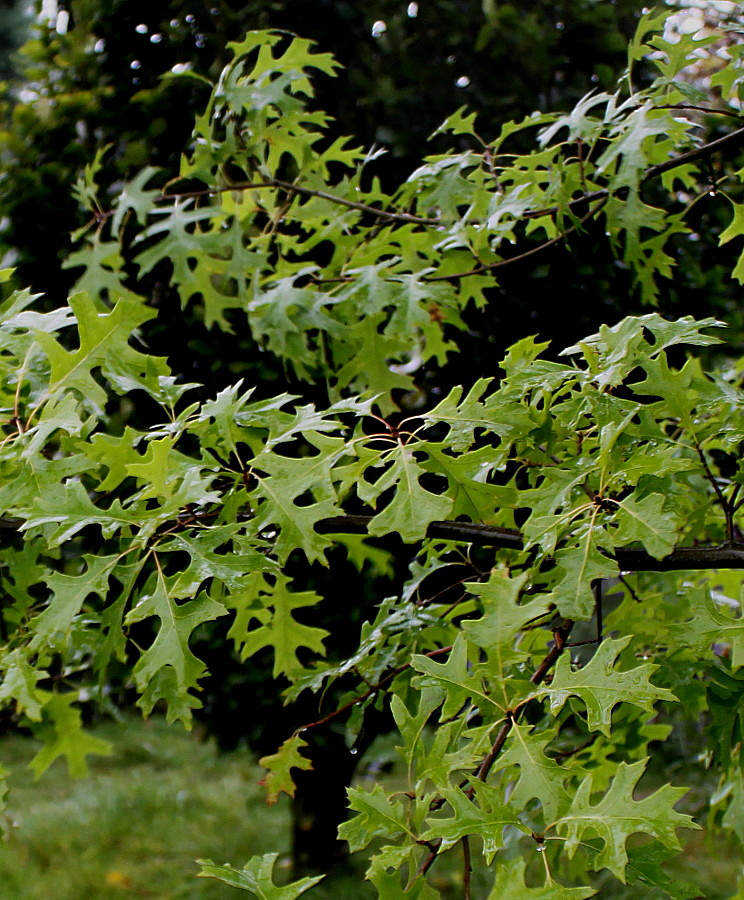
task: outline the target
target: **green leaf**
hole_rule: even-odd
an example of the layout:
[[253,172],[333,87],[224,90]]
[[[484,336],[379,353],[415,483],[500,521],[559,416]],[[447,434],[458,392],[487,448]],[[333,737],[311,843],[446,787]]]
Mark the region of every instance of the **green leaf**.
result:
[[36,651],[43,647],[60,646],[69,640],[72,623],[79,614],[87,598],[93,593],[105,601],[108,591],[109,579],[119,560],[119,556],[84,556],[86,569],[82,574],[73,576],[59,573],[52,574],[47,581],[47,586],[53,594],[46,609],[32,620],[32,625],[35,631],[30,647]]
[[552,824],[549,829],[565,839],[567,852],[571,858],[581,842],[588,838],[598,836],[603,842],[603,848],[597,855],[592,867],[598,870],[606,867],[623,882],[628,861],[626,842],[632,834],[648,834],[673,851],[682,849],[675,832],[677,828],[698,828],[690,816],[678,813],[673,809],[674,805],[686,792],[686,788],[674,788],[667,784],[651,795],[637,801],[632,797],[648,761],[644,759],[630,765],[621,762],[610,788],[596,804],[591,804],[592,782],[589,778],[581,782],[570,811]]
[[174,572],[171,589],[176,597],[195,595],[203,583],[209,579],[218,579],[226,588],[239,592],[244,587],[247,574],[259,571],[274,572],[278,570],[276,562],[243,537],[241,524],[230,524],[222,526],[216,526],[189,534],[185,532],[173,534],[169,539],[159,544],[158,554],[186,552],[189,562],[179,573]]
[[445,720],[459,711],[468,700],[472,700],[483,712],[487,711],[505,713],[509,707],[509,703],[484,692],[481,679],[475,675],[468,662],[468,644],[463,634],[458,634],[446,662],[441,663],[422,655],[414,655],[411,659],[411,667],[422,675],[414,679],[414,684],[417,688],[435,686],[446,690],[446,698],[441,714],[441,719]]
[[[744,665],[744,624],[740,614],[736,617],[726,612],[729,604],[717,603],[709,590],[691,587],[688,593],[691,617],[684,622],[674,623],[669,627],[670,636],[680,645],[694,648],[703,658],[713,656],[713,646],[729,644],[732,663],[735,668]],[[740,591],[740,600],[735,601],[741,610],[741,600],[744,600],[744,586]]]
[[279,853],[269,853],[262,856],[254,856],[247,862],[241,871],[227,864],[218,867],[210,860],[196,860],[202,869],[196,877],[214,878],[234,887],[251,892],[260,900],[294,900],[322,880],[325,876],[306,877],[295,881],[288,885],[279,887],[274,884],[273,872]]
[[[381,867],[372,872],[370,868],[367,878],[377,889],[379,897],[388,900],[435,900],[442,897],[441,893],[430,885],[423,876],[417,878],[411,885],[406,878],[405,886],[401,886],[401,877],[399,871],[390,872]],[[398,869],[402,863],[395,867]],[[404,848],[407,852],[409,848]]]
[[137,703],[145,717],[149,716],[157,705],[165,703],[166,707],[166,720],[169,725],[179,720],[188,731],[192,728],[192,711],[202,707],[201,701],[186,690],[180,687],[178,683],[178,675],[175,669],[170,666],[166,666],[156,671],[152,674]]
[[393,497],[383,510],[374,516],[369,526],[369,534],[374,535],[397,533],[406,541],[413,541],[422,538],[431,522],[446,519],[454,502],[444,494],[434,494],[421,485],[420,480],[426,472],[416,460],[414,450],[401,443],[386,458],[388,468],[372,487],[365,488],[364,499],[369,500],[392,488],[396,489]]
[[540,801],[546,822],[555,821],[571,804],[572,798],[565,786],[567,775],[577,775],[577,770],[566,771],[544,752],[551,742],[552,734],[546,736],[522,726],[515,722],[510,732],[506,748],[497,761],[499,769],[514,765],[518,765],[520,770],[519,779],[510,796],[510,802],[525,809],[531,799],[536,798]]
[[36,339],[49,359],[51,366],[48,397],[60,392],[73,389],[99,407],[104,407],[107,395],[90,373],[98,367],[120,395],[140,387],[151,392],[156,391],[157,377],[169,374],[163,359],[154,356],[143,354],[131,347],[129,341],[140,325],[156,314],[132,298],[120,298],[111,312],[101,312],[85,293],[72,295],[70,302],[78,324],[80,345],[76,351],[68,351],[49,334],[37,330]]
[[157,189],[146,190],[145,186],[157,174],[158,170],[151,166],[145,166],[132,180],[125,184],[118,195],[111,226],[112,231],[117,235],[128,213],[132,212],[140,225],[144,225],[153,208],[156,199],[161,195],[161,191]]
[[433,132],[430,138],[443,133],[475,135],[474,126],[477,114],[473,112],[466,114],[467,106],[462,106],[456,112],[451,115]]
[[497,851],[504,846],[504,830],[507,825],[517,828],[524,829],[517,817],[516,809],[503,803],[503,792],[490,785],[481,782],[474,784],[475,795],[472,800],[459,787],[443,790],[442,795],[451,808],[453,815],[445,817],[428,817],[429,829],[421,835],[421,840],[426,841],[441,840],[441,852],[449,849],[465,836],[471,835],[480,837],[483,841],[484,854],[489,865]]
[[627,880],[629,884],[639,884],[662,891],[672,900],[694,900],[701,896],[701,889],[696,885],[671,878],[662,867],[662,863],[669,861],[671,864],[676,854],[660,844],[651,843],[638,847],[632,847],[627,850],[628,860],[626,871]]
[[317,453],[293,458],[266,450],[253,461],[258,484],[252,495],[263,500],[256,511],[255,527],[260,532],[278,528],[279,532],[275,545],[275,553],[282,563],[293,549],[302,549],[310,562],[316,560],[325,564],[324,552],[333,542],[315,531],[315,526],[320,520],[342,513],[336,502],[336,496],[331,477],[331,469],[346,450],[343,440],[309,432],[305,437]]
[[595,543],[595,529],[587,528],[578,545],[559,550],[554,554],[559,574],[552,592],[551,597],[565,617],[576,620],[583,620],[591,618],[595,606],[591,583],[598,580],[616,577],[619,571],[616,563],[600,552]]
[[488,896],[488,900],[502,900],[507,897],[511,900],[582,900],[593,896],[597,893],[592,887],[579,887],[567,888],[557,883],[550,878],[543,887],[528,887],[525,883],[525,862],[523,858],[518,858],[496,862],[496,876],[492,889]]
[[672,515],[664,510],[665,498],[659,494],[651,494],[638,501],[632,496],[618,502],[619,510],[617,514],[618,529],[614,537],[618,544],[625,544],[640,541],[648,553],[656,558],[661,559],[670,554],[674,548],[677,540],[677,523]]
[[484,616],[480,619],[462,622],[462,630],[469,640],[486,651],[496,670],[505,674],[509,663],[522,659],[524,655],[515,645],[521,626],[545,613],[548,607],[544,597],[538,597],[526,603],[518,603],[530,577],[526,573],[514,578],[502,570],[494,569],[486,583],[472,583],[464,585],[470,592],[480,597],[484,607]]
[[157,573],[148,583],[147,590],[126,617],[125,624],[131,624],[155,617],[161,621],[155,639],[149,648],[142,653],[134,667],[133,673],[138,689],[144,690],[154,675],[167,666],[174,670],[179,694],[195,686],[205,670],[204,664],[194,656],[189,647],[189,639],[195,627],[228,613],[225,607],[204,594],[180,604],[176,603],[167,580],[159,568]]
[[733,218],[727,227],[719,233],[719,246],[726,244],[731,240],[744,234],[744,204],[737,204],[733,204]]
[[568,653],[559,658],[551,685],[538,688],[536,696],[549,698],[552,714],[557,713],[571,696],[578,696],[585,702],[587,710],[587,723],[590,730],[599,730],[608,737],[611,733],[611,716],[613,708],[619,703],[630,703],[653,714],[655,702],[659,700],[675,701],[676,697],[669,689],[654,686],[648,679],[659,667],[649,662],[625,671],[617,671],[616,660],[633,638],[629,635],[619,639],[605,639],[589,662],[582,668],[573,668]]
[[[296,592],[290,589],[290,580],[284,576],[278,575],[272,588],[261,575],[247,579],[242,587],[232,593],[230,604],[239,608],[239,614],[228,635],[235,643],[240,652],[241,659],[245,660],[265,647],[272,647],[274,651],[273,678],[283,674],[290,677],[302,667],[298,652],[304,648],[325,656],[324,639],[329,636],[328,630],[299,623],[294,616],[296,610],[316,606],[321,598],[313,591]],[[259,623],[257,627],[250,627],[254,621]]]
[[302,739],[298,733],[286,740],[275,754],[265,756],[259,759],[259,765],[269,770],[267,774],[259,783],[267,789],[267,803],[272,804],[278,800],[282,792],[294,798],[296,788],[291,773],[291,769],[309,770],[313,768],[310,760],[300,754],[300,750],[307,746],[307,742]]
[[[34,501],[22,529],[29,532],[42,529],[49,547],[56,547],[68,541],[84,528],[91,525],[98,525],[104,538],[111,538],[117,531],[140,523],[140,516],[132,511],[123,509],[119,500],[114,500],[108,508],[100,508],[94,505],[82,484],[78,481],[70,481],[65,484],[55,484],[47,485],[45,491]],[[44,528],[45,525],[56,525],[56,529]]]
[[45,698],[41,723],[32,726],[34,736],[43,742],[44,746],[34,757],[29,765],[34,771],[37,778],[59,757],[65,757],[70,775],[77,778],[85,777],[88,773],[86,758],[90,754],[103,755],[110,755],[112,751],[111,744],[83,730],[80,710],[71,706],[78,698],[77,693],[58,694],[38,693]]
[[24,713],[30,720],[39,722],[42,718],[42,708],[45,702],[43,694],[37,689],[37,682],[47,677],[46,673],[35,668],[29,664],[20,650],[16,649],[4,655],[1,665],[3,677],[0,687],[0,701],[6,701],[15,700],[17,711]]
[[376,784],[370,792],[355,788],[348,788],[349,809],[358,814],[341,824],[338,830],[339,839],[347,841],[352,852],[363,850],[374,837],[394,838],[401,834],[412,836],[407,822],[403,804],[398,800],[391,800],[381,785]]

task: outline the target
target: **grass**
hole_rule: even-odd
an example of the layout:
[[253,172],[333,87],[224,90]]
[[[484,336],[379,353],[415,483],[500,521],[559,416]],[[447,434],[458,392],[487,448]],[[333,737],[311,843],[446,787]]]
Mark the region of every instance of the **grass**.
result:
[[[121,723],[100,723],[95,733],[113,743],[112,757],[89,757],[91,776],[85,780],[71,781],[63,764],[57,763],[37,782],[27,765],[38,747],[32,739],[16,735],[0,738],[0,763],[11,771],[11,794],[4,824],[5,839],[0,845],[0,900],[114,900],[139,897],[161,900],[234,900],[249,895],[211,879],[197,879],[197,856],[241,867],[252,855],[289,848],[289,810],[286,802],[269,808],[257,783],[263,773],[246,750],[220,755],[212,743],[202,741],[156,718],[147,722],[128,717]],[[740,863],[733,847],[709,847],[696,832],[672,876],[698,882],[710,900],[732,896]],[[313,900],[365,900],[376,897],[376,890],[363,879],[364,859],[342,873],[333,873],[311,893]],[[453,850],[432,871],[432,882],[445,900],[456,900],[463,895],[460,852]],[[601,880],[599,896],[616,900],[638,900],[662,896],[655,892]],[[487,896],[492,874],[479,864],[474,875],[474,897]],[[277,880],[281,879],[288,859],[280,856]],[[394,773],[384,779],[391,784],[397,779]],[[479,855],[474,841],[474,863]]]
[[153,719],[146,723],[134,720],[100,725],[96,732],[114,744],[114,756],[90,758],[91,777],[76,782],[68,778],[65,767],[57,762],[37,783],[27,766],[36,746],[31,739],[9,735],[0,740],[0,762],[11,771],[11,794],[6,817],[6,840],[0,847],[0,900],[114,900],[118,897],[152,897],[161,900],[214,900],[246,895],[211,879],[196,879],[195,857],[204,857],[241,866],[252,855],[288,846],[288,811],[285,804],[267,808],[257,784],[261,772],[247,752],[219,755],[211,743],[199,742],[185,732]]

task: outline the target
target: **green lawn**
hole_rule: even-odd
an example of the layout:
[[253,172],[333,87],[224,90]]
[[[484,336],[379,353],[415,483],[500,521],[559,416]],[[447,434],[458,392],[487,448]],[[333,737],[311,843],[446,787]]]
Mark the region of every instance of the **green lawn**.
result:
[[0,899],[5,900],[111,900],[116,897],[191,898],[227,898],[247,895],[211,879],[196,879],[195,857],[207,857],[241,866],[251,855],[288,846],[288,811],[285,803],[268,809],[257,786],[260,771],[247,751],[220,756],[213,747],[155,718],[146,723],[127,719],[124,725],[109,723],[99,726],[96,733],[114,743],[113,756],[90,758],[91,777],[81,780],[69,780],[64,766],[57,762],[37,783],[27,766],[36,746],[30,739],[8,735],[0,740],[0,762],[11,770],[11,795],[5,823],[6,841],[0,847]]

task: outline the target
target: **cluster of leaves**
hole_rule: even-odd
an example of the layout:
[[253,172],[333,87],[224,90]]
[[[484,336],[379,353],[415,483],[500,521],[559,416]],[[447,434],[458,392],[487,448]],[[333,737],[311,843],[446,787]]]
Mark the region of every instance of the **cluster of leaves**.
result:
[[[597,4],[593,0],[541,1],[524,10],[510,4],[484,5],[478,0],[439,0],[407,9],[399,0],[380,0],[372,10],[350,0],[310,5],[300,0],[256,0],[248,5],[238,0],[213,0],[208,6],[194,0],[169,0],[156,5],[130,0],[69,0],[65,4],[38,0],[3,0],[3,36],[11,45],[0,64],[9,83],[0,85],[0,151],[4,170],[0,185],[0,257],[18,268],[19,281],[63,301],[67,284],[52,258],[68,253],[68,235],[78,224],[76,204],[69,191],[80,168],[101,145],[112,145],[104,164],[108,184],[128,178],[145,164],[176,165],[205,90],[196,80],[161,78],[174,67],[216,78],[228,55],[226,45],[252,29],[277,27],[320,41],[350,68],[346,90],[330,80],[321,85],[321,105],[348,131],[394,150],[396,158],[418,159],[425,136],[466,97],[494,120],[514,117],[538,103],[569,104],[588,89],[591,79],[603,86],[611,83],[624,63],[624,37],[631,34],[642,0]],[[509,92],[492,89],[517,52],[523,59],[520,79],[512,79]],[[372,37],[374,20],[385,22],[385,34]],[[396,178],[401,165],[389,157],[387,169]],[[470,82],[464,89],[456,83],[463,76]],[[27,37],[19,54],[10,54]]]
[[[78,183],[77,196],[93,215],[68,266],[83,270],[68,307],[39,312],[30,292],[16,292],[3,304],[0,319],[1,511],[8,538],[2,549],[2,699],[44,742],[33,766],[40,772],[61,755],[80,774],[87,754],[107,749],[82,729],[76,699],[93,677],[102,687],[113,664],[127,668],[145,714],[165,704],[169,720],[189,723],[206,669],[190,644],[197,628],[230,615],[229,639],[243,660],[269,648],[289,699],[352,679],[346,702],[323,719],[388,701],[399,733],[408,786],[403,793],[350,789],[351,818],[340,831],[354,852],[382,838],[366,875],[382,896],[435,897],[426,876],[439,856],[461,846],[467,895],[473,838],[496,873],[491,896],[591,897],[596,870],[686,898],[697,890],[669,880],[658,861],[681,848],[675,830],[695,823],[674,808],[685,789],[664,785],[648,797],[638,786],[655,743],[668,737],[669,726],[653,721],[659,704],[682,700],[688,716],[711,715],[710,750],[722,774],[711,825],[734,829],[742,811],[741,666],[744,655],[736,579],[689,570],[741,568],[743,396],[737,372],[707,373],[683,348],[714,345],[715,319],[669,321],[656,313],[625,319],[549,359],[546,345],[527,337],[511,348],[493,377],[451,390],[433,406],[414,379],[424,363],[447,364],[469,305],[486,306],[499,267],[581,234],[596,219],[650,301],[672,269],[664,244],[685,231],[684,210],[669,216],[643,192],[649,183],[707,193],[697,165],[709,153],[681,112],[690,91],[679,77],[701,42],[652,38],[660,78],[645,90],[592,95],[567,116],[543,114],[503,127],[493,142],[478,137],[473,116],[458,112],[443,131],[471,137],[479,148],[431,157],[396,191],[387,195],[368,172],[372,157],[328,136],[325,115],[308,108],[311,68],[332,75],[336,63],[303,40],[257,31],[235,46],[175,177],[145,168],[107,209],[97,184],[100,154]],[[257,348],[281,359],[311,386],[315,400],[235,385],[193,401],[198,384],[181,384],[165,358],[145,352],[144,338],[159,310],[142,293],[155,270],[217,330],[249,329]],[[339,534],[362,530],[368,537],[340,540],[359,568],[379,563],[374,539],[394,534],[419,549],[399,594],[382,601],[349,658],[324,660],[328,631],[311,615],[322,599],[287,573],[303,561],[323,565]],[[273,887],[271,856],[252,860],[242,872],[205,863],[204,873],[265,897],[300,896],[315,880]],[[293,770],[308,767],[301,730],[266,760],[268,796],[293,792]],[[537,149],[516,155],[503,148],[511,134],[538,127]],[[630,51],[631,68],[664,18],[646,16]],[[461,590],[430,593],[428,580],[454,567]],[[483,563],[475,548],[483,542],[502,547],[497,563]],[[148,429],[126,414],[135,404],[152,410]],[[535,877],[532,855],[544,863],[540,887],[526,887]],[[591,639],[571,641],[583,622]]]

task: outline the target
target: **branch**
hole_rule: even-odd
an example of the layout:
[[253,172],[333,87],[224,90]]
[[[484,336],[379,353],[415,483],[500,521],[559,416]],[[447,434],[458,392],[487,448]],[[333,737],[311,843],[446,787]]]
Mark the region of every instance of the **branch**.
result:
[[[565,647],[574,623],[570,620],[565,620],[554,632],[554,641],[540,665],[529,679],[531,683],[538,685],[542,683],[562,653]],[[490,750],[479,766],[474,776],[478,781],[485,781],[494,763],[501,752],[514,724],[520,717],[525,708],[524,704],[507,716],[498,732]],[[417,876],[425,874],[432,866],[438,855],[440,844],[434,845],[417,870]],[[592,587],[596,598],[600,589],[599,582],[595,582]],[[475,791],[472,786],[465,793],[472,799]]]
[[404,213],[384,210],[359,202],[346,199],[330,193],[274,178],[268,178],[262,181],[239,182],[223,187],[210,188],[194,191],[179,193],[162,194],[160,199],[183,199],[204,196],[211,196],[234,191],[240,191],[264,188],[280,188],[287,191],[326,200],[333,203],[393,221],[430,226],[437,226],[442,224],[441,220],[433,218],[426,218]]
[[[639,181],[643,182],[653,179],[666,172],[699,159],[711,156],[723,147],[732,144],[744,143],[744,127],[702,146],[686,152],[665,162],[650,167],[641,174]],[[608,188],[603,188],[582,195],[574,199],[567,204],[567,209],[573,212],[583,205],[596,199],[609,198],[613,192]],[[543,217],[549,215],[553,215],[559,211],[559,207],[553,206],[524,213],[522,218],[526,219]]]
[[[643,550],[621,549],[611,555],[623,572],[704,570],[717,569],[744,569],[744,542],[733,541],[714,547],[700,547],[678,548],[662,559],[657,559]],[[515,529],[462,521],[437,521],[430,524],[425,535],[429,538],[465,542],[483,546],[493,546],[506,549],[525,550],[523,534]],[[320,534],[369,534],[368,528],[374,516],[351,514],[326,518],[316,524],[315,531]],[[24,521],[17,518],[0,517],[0,532],[20,532]]]
[[424,282],[431,282],[453,280],[479,274],[521,261],[560,243],[572,233],[576,231],[599,212],[606,203],[603,199],[597,206],[591,209],[582,217],[580,221],[558,235],[528,250],[514,256],[499,260],[495,262],[478,266],[468,271],[456,273],[450,275],[422,276],[420,280]]
[[[260,181],[237,182],[229,186],[209,188],[189,192],[162,194],[162,199],[180,199],[193,197],[218,195],[225,192],[269,188],[277,188],[300,195],[318,198],[392,222],[435,227],[443,225],[440,218],[428,218],[402,212],[390,211],[341,197],[323,190],[315,189],[276,178],[267,178]],[[561,242],[602,209],[604,202],[614,194],[619,194],[627,189],[623,187],[616,190],[605,188],[585,193],[569,202],[564,209],[575,215],[585,205],[595,200],[603,201],[584,215],[581,220],[561,234],[512,257],[477,266],[467,271],[445,275],[422,276],[421,280],[425,282],[451,281],[497,269],[529,258]],[[641,183],[653,179],[666,172],[699,159],[709,157],[726,146],[744,143],[744,127],[731,133],[660,164],[652,166],[643,172],[640,177]],[[522,219],[532,219],[556,215],[560,210],[557,205],[523,213]],[[318,279],[317,282],[343,282],[356,280],[351,277],[342,275],[336,278]]]
[[[377,693],[394,680],[400,674],[412,666],[410,661],[395,668],[376,683],[370,686],[366,692],[353,698],[346,703],[317,720],[301,726],[299,730],[303,731],[323,725],[341,715],[346,711]],[[453,649],[451,645],[421,654],[426,657],[432,658],[449,652]]]
[[680,166],[685,165],[698,159],[709,157],[724,147],[730,144],[735,145],[739,143],[744,143],[744,126],[709,143],[680,155],[663,163],[650,167],[642,176],[643,181],[657,177],[665,172]]
[[[744,569],[744,543],[729,543],[715,547],[678,548],[663,559],[657,559],[643,550],[627,549],[617,550],[613,555],[621,570],[626,572],[649,571],[669,571],[703,569]],[[520,550],[524,548],[523,536],[519,530],[475,523],[441,521],[432,523],[427,530],[426,537]],[[324,519],[316,525],[316,532],[323,534],[368,534],[368,528],[373,516],[349,515]]]

